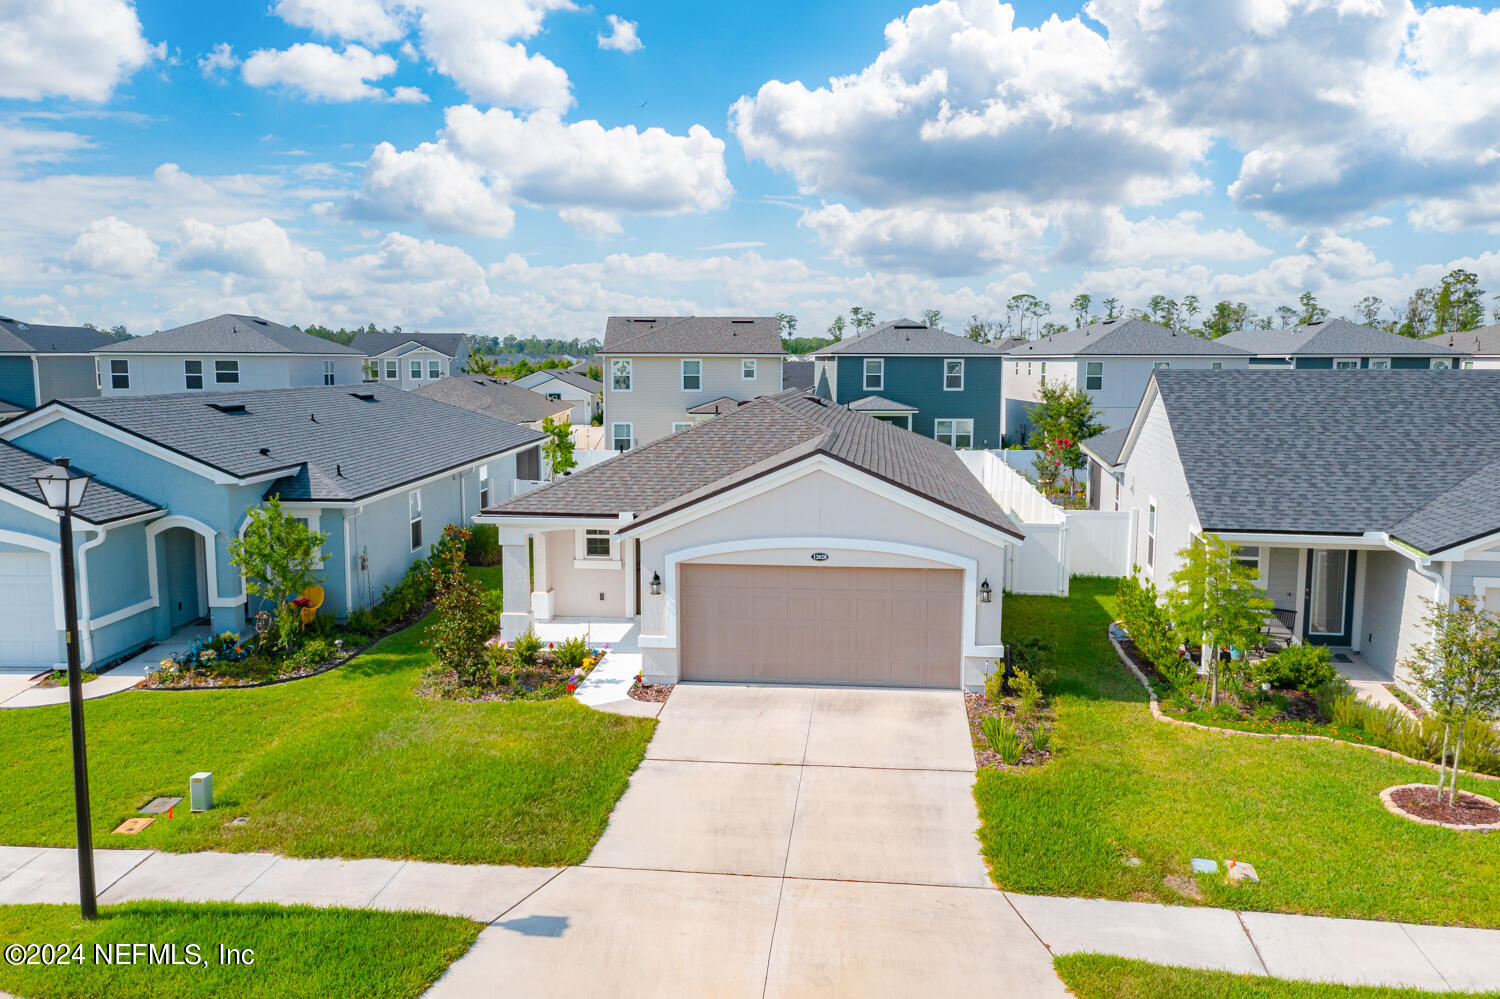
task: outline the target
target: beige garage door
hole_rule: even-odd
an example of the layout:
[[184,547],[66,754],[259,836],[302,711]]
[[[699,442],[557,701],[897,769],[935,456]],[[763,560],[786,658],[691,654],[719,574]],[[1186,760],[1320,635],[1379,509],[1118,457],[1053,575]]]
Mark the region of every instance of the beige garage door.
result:
[[962,573],[958,570],[684,564],[680,587],[681,669],[683,680],[819,683],[957,688],[961,669],[961,607]]

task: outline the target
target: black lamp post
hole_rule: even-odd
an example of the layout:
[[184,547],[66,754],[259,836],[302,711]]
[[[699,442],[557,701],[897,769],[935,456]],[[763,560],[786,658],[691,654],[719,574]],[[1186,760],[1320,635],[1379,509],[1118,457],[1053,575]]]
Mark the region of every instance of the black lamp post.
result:
[[91,476],[72,469],[68,458],[57,458],[56,463],[33,476],[48,507],[59,513],[62,578],[64,600],[72,751],[74,772],[75,814],[78,859],[81,915],[86,919],[94,919],[97,913],[82,697],[81,661],[71,521],[72,511],[81,504]]

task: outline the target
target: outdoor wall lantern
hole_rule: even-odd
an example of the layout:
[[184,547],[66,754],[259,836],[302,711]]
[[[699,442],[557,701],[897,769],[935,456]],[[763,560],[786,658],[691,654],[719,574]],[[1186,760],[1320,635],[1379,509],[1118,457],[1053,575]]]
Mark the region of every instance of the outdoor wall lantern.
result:
[[981,584],[979,588],[979,599],[980,603],[989,604],[992,599],[992,588],[986,577]]
[[650,582],[650,593],[654,596],[659,596],[662,592],[662,582],[659,573],[653,571],[653,576]]
[[81,659],[74,563],[72,512],[81,505],[91,477],[72,468],[68,458],[58,458],[55,463],[32,476],[47,506],[59,514],[60,555],[65,617],[65,640],[67,655],[75,814],[81,916],[87,920],[96,917],[96,893],[82,698]]

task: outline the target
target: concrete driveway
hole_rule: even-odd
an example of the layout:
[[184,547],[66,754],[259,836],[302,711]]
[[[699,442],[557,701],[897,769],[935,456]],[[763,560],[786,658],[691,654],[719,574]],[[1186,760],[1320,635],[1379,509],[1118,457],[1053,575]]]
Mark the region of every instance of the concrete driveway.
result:
[[971,791],[975,770],[962,697],[958,692],[679,684],[661,715],[658,731],[596,848],[583,866],[566,869],[482,932],[474,948],[435,986],[430,995],[765,996],[1066,996],[1047,951],[987,877],[977,842],[978,817]]

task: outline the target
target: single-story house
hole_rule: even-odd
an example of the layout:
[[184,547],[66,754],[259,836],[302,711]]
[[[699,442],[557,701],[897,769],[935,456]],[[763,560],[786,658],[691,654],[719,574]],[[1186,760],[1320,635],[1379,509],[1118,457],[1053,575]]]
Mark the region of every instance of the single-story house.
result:
[[1160,371],[1153,376],[1123,440],[1095,438],[1084,444],[1104,484],[1105,507],[1138,511],[1135,563],[1164,590],[1182,549],[1196,536],[1210,532],[1237,543],[1276,608],[1270,628],[1286,638],[1348,650],[1390,676],[1426,633],[1424,599],[1443,601],[1462,595],[1476,596],[1491,610],[1500,608],[1500,372],[1474,371],[1460,378],[1442,370]]
[[1467,355],[1461,362],[1462,368],[1468,370],[1500,369],[1500,323],[1469,331],[1441,334],[1428,338],[1429,342],[1436,343]]
[[[549,418],[556,423],[571,423],[572,407],[568,402],[552,399],[509,382],[503,382],[490,376],[463,374],[432,383],[415,390],[417,394],[532,429],[541,430],[543,421]],[[518,482],[534,482],[542,479],[543,464],[539,444],[516,454],[516,478]]]
[[486,509],[475,519],[500,527],[504,580],[503,635],[512,639],[536,622],[560,618],[638,621],[645,678],[651,681],[765,681],[975,689],[1001,654],[1001,611],[1008,549],[1023,537],[950,447],[797,389],[751,400],[722,415]]
[[463,333],[385,332],[358,332],[349,346],[365,357],[363,380],[367,382],[379,382],[410,390],[421,387],[462,372],[471,352],[471,337]]
[[1233,346],[1251,353],[1248,367],[1350,370],[1459,369],[1467,358],[1467,351],[1435,339],[1415,339],[1341,319],[1327,319],[1303,324],[1291,329],[1231,331],[1212,342]]
[[99,393],[105,396],[136,396],[189,392],[240,391],[326,385],[349,385],[361,382],[362,357],[351,348],[254,315],[225,314],[155,333],[107,343],[93,351],[97,365]]
[[324,612],[344,618],[350,610],[376,604],[451,523],[466,524],[475,512],[512,493],[516,454],[536,446],[540,433],[388,386],[354,385],[254,391],[111,397],[53,402],[0,426],[0,635],[0,667],[46,667],[63,655],[60,616],[37,611],[58,605],[61,593],[57,519],[44,508],[29,473],[63,455],[95,477],[74,533],[84,662],[104,664],[189,626],[244,632],[254,611],[228,549],[247,521],[247,510],[279,495],[286,509],[329,536],[323,551]]
[[602,413],[603,383],[568,369],[542,369],[515,380],[514,384],[546,396],[551,399],[569,402],[572,406],[572,422],[576,425],[591,424],[596,415]]
[[108,335],[92,328],[35,324],[0,316],[0,422],[52,399],[99,395],[93,349],[116,341]]

